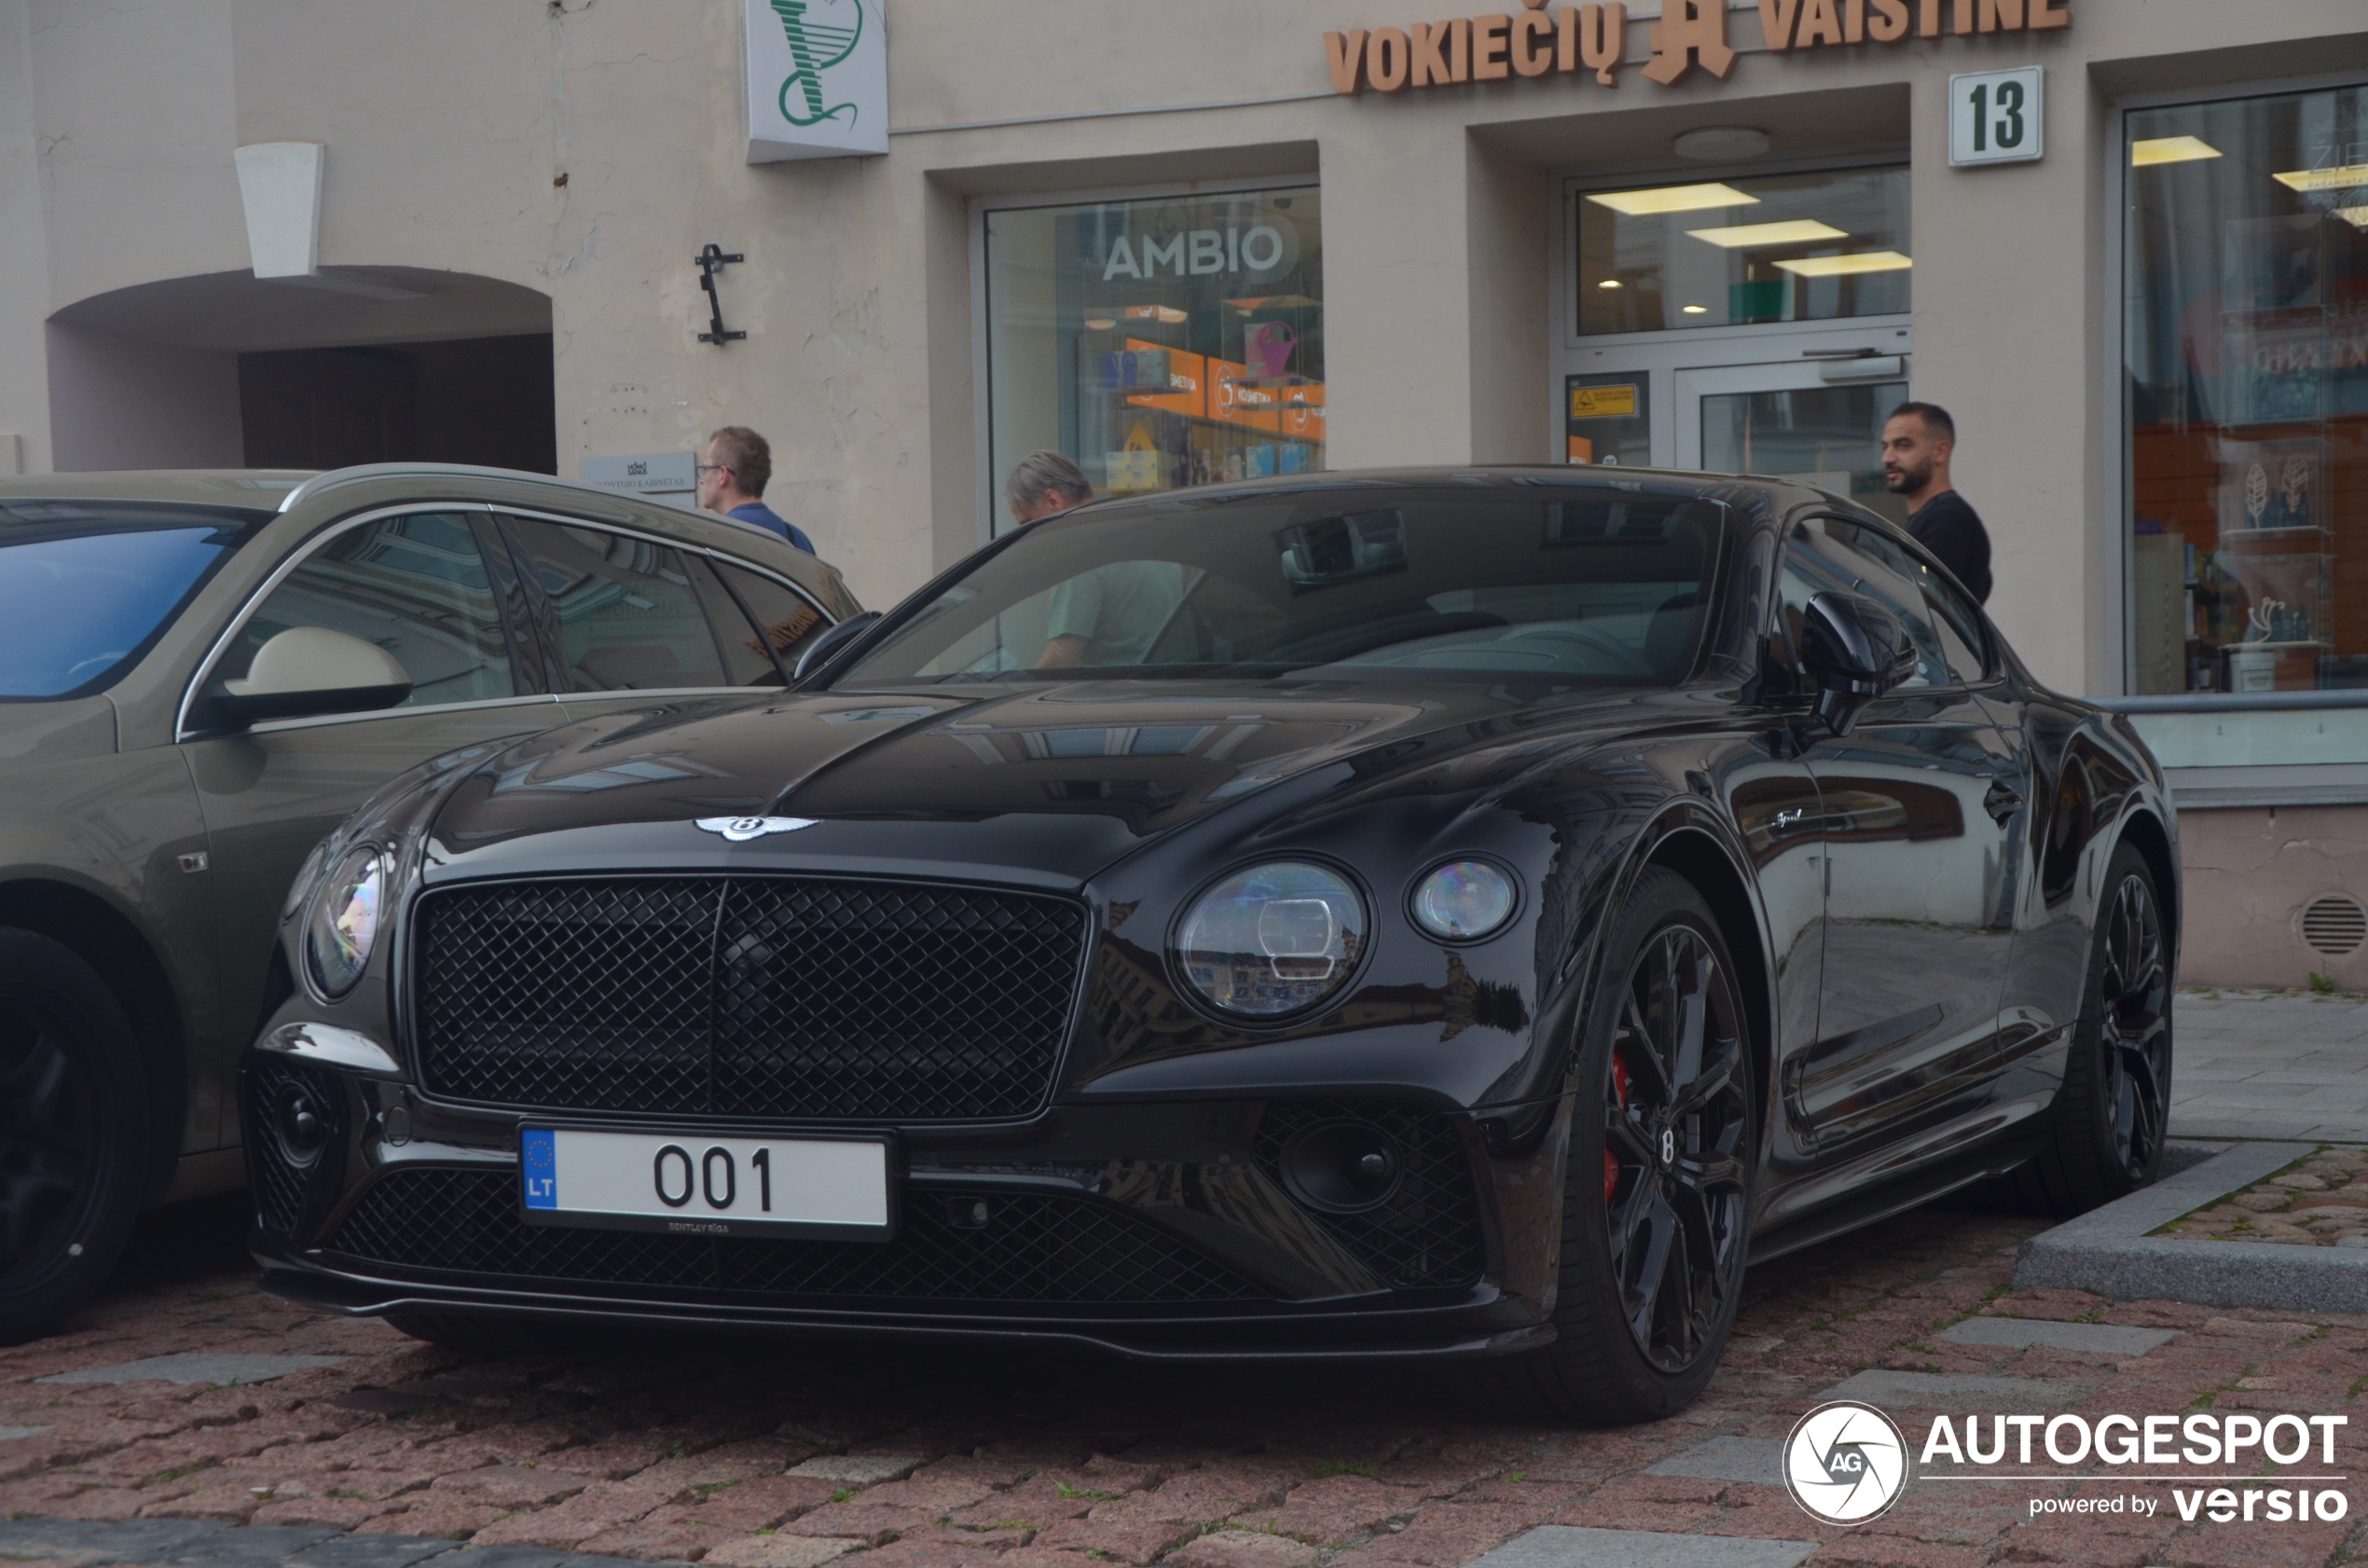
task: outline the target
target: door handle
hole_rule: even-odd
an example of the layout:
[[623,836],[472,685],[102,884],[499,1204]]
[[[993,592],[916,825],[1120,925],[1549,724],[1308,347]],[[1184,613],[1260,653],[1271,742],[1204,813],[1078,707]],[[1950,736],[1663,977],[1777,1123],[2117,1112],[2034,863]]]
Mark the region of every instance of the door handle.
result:
[[1985,795],[1983,803],[1986,811],[1995,822],[2003,825],[2023,806],[2023,797],[2019,792],[2000,781],[1993,781]]

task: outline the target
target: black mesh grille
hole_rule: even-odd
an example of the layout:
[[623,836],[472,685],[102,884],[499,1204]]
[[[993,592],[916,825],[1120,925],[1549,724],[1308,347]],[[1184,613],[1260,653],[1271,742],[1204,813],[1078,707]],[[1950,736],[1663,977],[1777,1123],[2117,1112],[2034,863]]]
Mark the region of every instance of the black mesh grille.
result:
[[1026,1116],[1045,1100],[1069,1012],[1085,926],[1077,905],[1040,896],[933,887],[777,878],[650,878],[509,884],[432,892],[421,902],[413,977],[422,1081],[434,1093],[494,1105],[601,1110],[921,1121]]
[[[1253,1300],[1273,1296],[1144,1221],[1105,1205],[1045,1194],[911,1192],[895,1240],[884,1244],[674,1236],[648,1232],[530,1226],[519,1217],[515,1174],[507,1169],[390,1171],[365,1191],[328,1243],[330,1251],[384,1272],[478,1276],[471,1283],[529,1288],[540,1284],[626,1286],[647,1290],[790,1298],[871,1299],[974,1303],[1182,1304]],[[956,1198],[986,1202],[988,1221],[980,1229],[957,1229],[948,1213]]]
[[[279,1237],[292,1236],[303,1217],[305,1203],[324,1165],[336,1159],[343,1128],[344,1093],[340,1082],[332,1075],[292,1062],[282,1054],[257,1051],[249,1057],[245,1078],[246,1101],[242,1115],[247,1160],[257,1215],[266,1231]],[[280,1135],[280,1109],[292,1094],[302,1094],[324,1122],[324,1146],[309,1159],[292,1155]]]
[[1350,1119],[1383,1132],[1395,1143],[1401,1158],[1401,1176],[1387,1200],[1370,1209],[1352,1214],[1309,1212],[1390,1286],[1403,1288],[1463,1286],[1478,1278],[1485,1263],[1484,1243],[1469,1164],[1461,1140],[1443,1116],[1418,1107],[1384,1102],[1272,1102],[1260,1124],[1254,1153],[1268,1176],[1281,1183],[1281,1154],[1295,1133],[1322,1123]]

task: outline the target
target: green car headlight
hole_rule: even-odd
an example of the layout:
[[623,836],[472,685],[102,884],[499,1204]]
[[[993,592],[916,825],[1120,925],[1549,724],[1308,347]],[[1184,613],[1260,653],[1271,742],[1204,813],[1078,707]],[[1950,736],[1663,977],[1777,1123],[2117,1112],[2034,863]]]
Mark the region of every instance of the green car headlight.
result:
[[376,848],[366,847],[351,852],[323,884],[308,919],[305,936],[306,957],[313,983],[324,997],[337,997],[350,991],[363,973],[383,924],[383,901],[387,876],[384,858]]

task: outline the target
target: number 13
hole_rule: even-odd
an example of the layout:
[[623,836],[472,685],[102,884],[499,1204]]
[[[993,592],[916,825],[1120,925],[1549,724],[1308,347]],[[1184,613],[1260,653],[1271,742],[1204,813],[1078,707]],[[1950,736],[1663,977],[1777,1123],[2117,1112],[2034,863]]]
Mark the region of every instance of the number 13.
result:
[[[1997,146],[2003,149],[2018,148],[2025,135],[2025,89],[2019,81],[2008,80],[1997,83],[1995,138]],[[1974,150],[1977,153],[1989,150],[1991,123],[1989,109],[1989,84],[1982,83],[1972,89]]]

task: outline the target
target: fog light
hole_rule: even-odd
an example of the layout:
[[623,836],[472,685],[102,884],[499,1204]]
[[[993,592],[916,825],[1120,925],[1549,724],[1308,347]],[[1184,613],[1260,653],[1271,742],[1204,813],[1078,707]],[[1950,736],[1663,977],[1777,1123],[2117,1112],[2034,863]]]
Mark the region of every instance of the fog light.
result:
[[1283,1148],[1278,1167],[1292,1196],[1308,1206],[1329,1213],[1356,1213],[1386,1202],[1398,1186],[1403,1162],[1395,1141],[1374,1127],[1353,1120],[1336,1120],[1311,1126],[1295,1135]]
[[288,1163],[300,1169],[310,1166],[319,1157],[327,1141],[326,1122],[310,1089],[292,1082],[282,1087],[277,1098],[273,1120],[282,1151]]
[[1508,873],[1487,860],[1459,860],[1437,867],[1417,885],[1411,905],[1415,923],[1428,934],[1444,941],[1471,941],[1492,934],[1509,921],[1517,903],[1515,885]]

